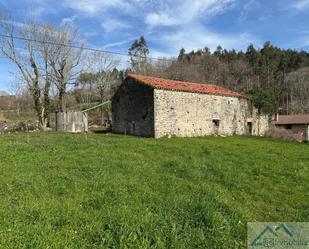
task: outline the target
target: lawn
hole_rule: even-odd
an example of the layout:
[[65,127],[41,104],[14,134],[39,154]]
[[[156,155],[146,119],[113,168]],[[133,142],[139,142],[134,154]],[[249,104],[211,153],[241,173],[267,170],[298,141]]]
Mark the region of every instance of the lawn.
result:
[[246,248],[246,223],[254,221],[309,221],[309,169],[309,145],[260,138],[244,137],[213,137],[188,139],[168,138],[158,140],[107,134],[68,134],[51,132],[47,133],[13,134],[0,136],[0,248],[133,248],[145,249],[150,248],[185,249],[194,248],[225,249]]

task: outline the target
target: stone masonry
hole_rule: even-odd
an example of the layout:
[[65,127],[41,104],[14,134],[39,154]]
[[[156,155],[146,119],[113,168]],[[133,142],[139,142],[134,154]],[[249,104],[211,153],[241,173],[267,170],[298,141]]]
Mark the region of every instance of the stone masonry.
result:
[[112,126],[113,132],[118,133],[136,135],[148,137],[154,137],[154,125],[153,88],[139,84],[133,79],[127,78],[124,82],[120,87],[113,98],[112,103]]
[[[181,137],[188,137],[214,135],[222,135],[226,136],[235,135],[263,135],[269,127],[269,119],[267,115],[258,115],[257,110],[249,104],[246,98],[238,96],[224,96],[217,94],[208,94],[195,92],[177,91],[170,89],[159,89],[155,86],[149,85],[133,77],[127,77],[113,98],[112,103],[112,113],[113,111],[112,123],[113,131],[119,133],[158,138],[174,136]],[[160,79],[159,83],[164,85],[164,80]]]
[[191,137],[196,136],[219,135],[263,135],[268,128],[268,117],[264,115],[258,116],[256,110],[248,105],[247,100],[243,98],[220,96],[196,93],[169,91],[154,89],[155,138],[166,136]]

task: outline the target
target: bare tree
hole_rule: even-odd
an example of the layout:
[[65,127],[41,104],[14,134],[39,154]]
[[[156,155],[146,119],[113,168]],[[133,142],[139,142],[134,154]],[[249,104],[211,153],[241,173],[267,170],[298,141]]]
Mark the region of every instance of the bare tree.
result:
[[79,102],[85,104],[85,102],[88,106],[91,102],[95,102],[97,98],[96,89],[95,90],[97,81],[96,74],[94,74],[90,72],[84,72],[82,73],[81,73],[76,81],[75,86],[74,92]]
[[[112,55],[107,53],[97,52],[93,52],[88,54],[86,62],[87,71],[94,75],[95,80],[96,84],[95,87],[100,99],[100,103],[102,103],[110,98],[112,93],[112,85],[118,80],[117,73],[114,69],[120,64],[120,59]],[[102,106],[101,110],[102,122],[103,123],[104,110]]]
[[77,30],[72,30],[67,26],[62,26],[58,28],[51,27],[48,36],[52,45],[48,51],[49,55],[48,63],[52,70],[52,74],[51,72],[52,79],[56,86],[58,91],[58,110],[63,112],[66,108],[65,99],[68,84],[72,83],[77,77],[81,71],[80,63],[83,50],[83,46],[79,43],[78,46],[79,39]]
[[99,52],[96,52],[89,54],[87,66],[88,70],[93,73],[96,74],[96,88],[98,92],[100,97],[100,101],[103,102],[105,97],[106,97],[110,94],[111,84],[114,78],[113,71],[120,63],[120,59],[110,54],[106,53]]
[[[44,131],[47,126],[48,114],[47,110],[49,109],[48,102],[49,104],[49,84],[45,77],[41,73],[41,69],[42,61],[46,63],[47,58],[42,58],[37,48],[37,41],[41,41],[43,45],[45,36],[42,36],[42,27],[34,22],[28,22],[22,25],[18,25],[18,29],[15,31],[16,26],[12,20],[8,15],[2,15],[1,17],[0,26],[5,37],[1,39],[1,50],[2,54],[11,60],[18,68],[31,93],[38,119],[40,128]],[[20,37],[22,40],[16,39],[16,36]]]
[[309,113],[309,97],[308,99],[309,93],[309,68],[304,68],[299,70],[291,73],[288,75],[287,80],[288,89],[286,95],[286,102],[283,106],[284,111],[286,109],[288,113]]
[[16,110],[18,117],[20,116],[21,102],[22,96],[24,92],[24,80],[19,77],[15,77],[15,78],[11,83],[9,87],[9,91],[12,96],[14,97]]

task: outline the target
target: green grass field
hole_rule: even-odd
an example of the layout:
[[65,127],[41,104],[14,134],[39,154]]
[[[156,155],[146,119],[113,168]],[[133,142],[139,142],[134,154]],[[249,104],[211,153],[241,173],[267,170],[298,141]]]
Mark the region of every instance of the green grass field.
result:
[[88,134],[31,133],[0,136],[0,248],[141,248],[173,248],[177,249],[202,248],[217,249],[246,248],[246,223],[256,221],[309,221],[309,145],[260,138],[244,137],[233,137],[225,138],[215,137],[184,139],[171,138],[157,140],[109,134]]

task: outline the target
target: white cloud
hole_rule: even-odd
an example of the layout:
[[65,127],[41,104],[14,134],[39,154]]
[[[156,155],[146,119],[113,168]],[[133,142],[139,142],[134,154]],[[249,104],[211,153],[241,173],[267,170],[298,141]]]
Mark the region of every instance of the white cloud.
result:
[[169,49],[168,54],[177,54],[181,48],[185,48],[187,52],[203,48],[206,46],[212,50],[215,50],[218,45],[220,45],[224,48],[229,49],[238,49],[236,50],[244,49],[251,43],[259,45],[261,44],[261,41],[257,38],[247,33],[233,34],[223,34],[210,31],[204,27],[200,26],[193,27],[186,27],[172,34],[171,33],[160,38],[160,42],[165,45],[165,47]]
[[293,5],[292,6],[294,9],[301,10],[305,9],[309,7],[309,0],[297,0],[299,1],[294,1]]
[[222,12],[234,2],[234,0],[197,0],[193,1],[181,0],[169,0],[163,5],[155,11],[148,13],[145,18],[146,23],[151,26],[162,26],[181,25],[192,22],[203,16],[204,18],[208,17],[208,18],[218,14]]
[[[246,47],[251,42],[258,42],[258,39],[245,32],[232,34],[227,34],[223,31],[217,32],[211,30],[207,21],[215,16],[231,9],[240,1],[237,0],[53,0],[58,4],[56,8],[71,9],[70,13],[73,12],[72,16],[65,17],[61,21],[62,24],[68,24],[85,25],[86,32],[82,33],[84,37],[94,37],[98,38],[102,35],[96,27],[91,28],[87,24],[88,19],[99,24],[109,34],[105,36],[106,42],[105,48],[123,49],[125,47],[129,46],[132,40],[128,41],[128,36],[135,37],[144,35],[154,49],[157,49],[156,55],[176,55],[181,47],[184,47],[187,51],[202,48],[207,46],[213,49],[219,44],[228,49],[233,48],[238,49]],[[244,5],[244,9],[252,7],[257,0],[248,0],[247,5]],[[50,0],[31,0],[38,1],[38,6],[46,6]],[[148,31],[153,31],[154,34],[147,35]],[[162,53],[158,52],[162,47]],[[165,26],[164,30],[161,26]]]
[[168,16],[164,13],[151,13],[147,15],[146,18],[145,22],[153,26],[160,26],[160,25],[164,26],[168,26],[177,24],[177,20],[173,18]]
[[118,9],[126,8],[130,6],[126,1],[122,0],[64,0],[64,4],[65,6],[78,11],[91,15],[97,14],[108,9],[108,8],[115,7],[120,8]]
[[127,28],[131,27],[126,23],[120,20],[114,19],[109,19],[105,21],[101,24],[101,25],[107,33],[114,31],[119,30],[126,28]]
[[74,22],[77,16],[76,15],[72,15],[74,16],[63,18],[61,21],[61,25],[68,25],[73,26],[74,24]]
[[128,40],[117,42],[109,43],[103,46],[103,49],[107,49],[120,47],[125,44],[128,44],[129,47],[130,42],[132,42],[131,38],[130,40]]
[[[158,26],[174,26],[168,32],[163,34],[158,31],[156,36],[152,36],[152,38],[157,47],[162,47],[164,48],[163,52],[155,51],[156,55],[164,56],[177,55],[179,51],[182,47],[188,51],[200,49],[206,46],[213,50],[219,45],[227,49],[245,49],[250,43],[261,44],[260,40],[249,33],[244,32],[240,33],[234,33],[226,34],[224,31],[220,32],[211,31],[207,24],[207,20],[234,7],[235,0],[198,0],[194,1],[178,0],[179,1],[169,0],[164,5],[149,13],[145,17],[145,23],[149,25],[154,30],[158,30]],[[256,1],[251,0],[250,5],[246,7],[246,11],[251,6],[256,6]],[[157,36],[159,38],[153,38]]]
[[176,53],[180,51],[178,51],[174,52],[176,51],[170,50],[165,52],[154,49],[155,50],[151,50],[150,57],[155,58],[160,58],[158,59],[164,58],[168,58],[168,59],[172,58],[176,58],[178,55],[178,53]]
[[258,1],[254,0],[251,0],[249,1],[244,5],[242,10],[241,12],[238,20],[241,22],[246,20],[249,15],[250,12],[260,7],[261,7],[261,5]]

